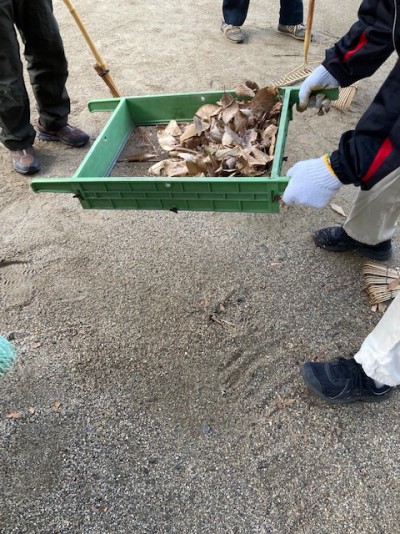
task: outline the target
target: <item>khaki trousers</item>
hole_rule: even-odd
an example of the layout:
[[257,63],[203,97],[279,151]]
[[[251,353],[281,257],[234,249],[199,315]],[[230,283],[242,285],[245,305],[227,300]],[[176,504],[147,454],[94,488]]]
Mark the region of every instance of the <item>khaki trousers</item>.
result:
[[387,240],[391,239],[396,228],[397,221],[400,216],[400,167],[379,182],[370,190],[366,191],[360,190],[352,209],[343,227],[347,234],[354,239],[363,243],[370,245],[375,245]]
[[[344,225],[345,232],[356,240],[366,244],[375,245],[392,238],[400,213],[400,168],[398,168],[378,183],[369,191],[359,191],[351,212]],[[376,327],[367,337],[355,357],[356,361],[361,364],[366,374],[373,379],[390,386],[400,385],[400,295],[398,295],[389,307]]]

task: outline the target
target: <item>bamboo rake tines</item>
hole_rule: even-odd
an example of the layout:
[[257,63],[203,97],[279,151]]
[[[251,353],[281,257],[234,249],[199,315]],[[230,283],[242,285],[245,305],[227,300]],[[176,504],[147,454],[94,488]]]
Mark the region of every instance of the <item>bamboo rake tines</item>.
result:
[[387,267],[373,262],[366,262],[363,267],[362,274],[364,284],[362,289],[367,293],[370,305],[373,305],[389,301],[396,297],[400,292],[400,268]]

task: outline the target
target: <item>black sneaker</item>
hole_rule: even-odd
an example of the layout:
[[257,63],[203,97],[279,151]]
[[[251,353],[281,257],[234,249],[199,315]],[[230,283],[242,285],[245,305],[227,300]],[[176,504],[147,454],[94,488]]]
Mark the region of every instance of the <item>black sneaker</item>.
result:
[[342,227],[328,227],[316,231],[313,236],[315,244],[319,247],[329,251],[340,252],[351,251],[356,252],[363,256],[373,260],[384,261],[390,258],[392,253],[391,239],[375,245],[368,245],[355,240],[348,235]]
[[11,155],[12,162],[14,170],[21,174],[25,175],[29,175],[34,174],[40,171],[40,162],[35,150],[32,145],[25,149],[13,151],[10,151]]
[[353,359],[341,359],[328,362],[306,362],[301,368],[301,373],[304,380],[307,385],[316,395],[329,402],[335,404],[341,404],[350,403],[358,401],[375,402],[379,402],[388,399],[393,392],[394,388],[386,385],[380,388],[376,387],[374,380],[367,376],[363,370],[362,366]]
[[37,125],[38,139],[45,141],[58,141],[70,146],[77,147],[81,147],[85,145],[89,140],[89,135],[85,132],[79,129],[68,124],[60,129],[55,131],[50,131],[45,128],[38,121]]

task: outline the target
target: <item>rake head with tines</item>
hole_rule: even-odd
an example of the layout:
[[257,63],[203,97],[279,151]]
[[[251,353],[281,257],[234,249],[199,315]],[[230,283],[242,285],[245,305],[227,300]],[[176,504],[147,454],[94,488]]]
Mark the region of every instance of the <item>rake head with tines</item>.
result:
[[348,87],[339,89],[339,98],[335,101],[332,102],[332,106],[342,111],[346,111],[351,108],[351,104],[354,98],[358,88],[359,82],[356,82]]
[[392,300],[394,298],[400,293],[400,269],[383,266],[373,262],[366,262],[363,267],[362,271],[363,283],[364,281],[363,288],[367,293],[370,305],[374,305]]

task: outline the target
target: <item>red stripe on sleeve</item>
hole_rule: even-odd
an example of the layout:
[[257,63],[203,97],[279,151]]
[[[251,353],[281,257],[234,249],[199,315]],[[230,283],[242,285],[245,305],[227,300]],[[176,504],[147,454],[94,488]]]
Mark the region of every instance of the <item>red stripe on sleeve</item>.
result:
[[365,33],[365,32],[361,34],[359,41],[356,47],[353,49],[347,52],[344,56],[344,60],[346,61],[352,57],[353,55],[354,54],[364,46],[367,44],[367,37]]
[[393,146],[389,138],[386,138],[376,155],[368,171],[362,179],[363,182],[367,182],[376,172],[393,150]]

